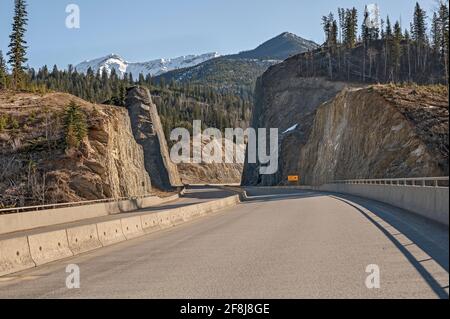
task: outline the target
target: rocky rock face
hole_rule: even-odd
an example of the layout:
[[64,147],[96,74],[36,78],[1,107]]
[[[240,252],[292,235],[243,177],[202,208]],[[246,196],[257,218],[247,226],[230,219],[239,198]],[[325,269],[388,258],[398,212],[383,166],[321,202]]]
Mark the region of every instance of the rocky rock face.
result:
[[253,127],[279,128],[279,171],[273,175],[259,175],[259,164],[245,164],[242,185],[270,185],[287,184],[287,175],[300,175],[302,184],[319,184],[340,179],[439,176],[448,175],[448,90],[443,87],[403,87],[387,86],[359,87],[341,82],[332,82],[319,78],[300,78],[295,59],[290,59],[279,65],[272,67],[258,81],[252,123]]
[[[367,178],[431,177],[448,175],[448,105],[444,95],[429,95],[424,103],[417,100],[409,108],[397,90],[384,86],[352,90],[345,90],[333,99],[318,108],[309,141],[301,150],[297,170],[303,178],[303,184],[318,185],[329,181],[346,179]],[[388,92],[397,97],[389,102],[382,94]],[[401,89],[405,94],[409,89]],[[424,122],[415,122],[420,118]]]
[[[150,179],[145,169],[143,149],[134,141],[127,109],[104,105],[94,105],[67,94],[47,94],[43,96],[31,94],[17,94],[0,92],[0,117],[7,121],[0,131],[0,201],[2,206],[16,206],[122,197],[147,194],[151,192]],[[69,149],[65,148],[64,111],[71,100],[80,106],[87,119],[88,133],[78,149]]]
[[161,190],[169,190],[173,187],[182,185],[178,172],[177,167],[170,159],[168,148],[161,122],[156,106],[152,101],[151,96],[147,88],[135,87],[130,89],[127,94],[126,104],[129,114],[135,139],[144,149],[145,167],[151,178],[153,186]]
[[183,183],[192,185],[197,184],[240,184],[242,175],[243,165],[244,164],[194,164],[180,163],[178,167]]
[[[240,145],[234,144],[234,147],[236,151],[235,163],[225,163],[225,156],[223,156],[223,163],[211,163],[213,164],[202,163],[198,164],[194,163],[181,163],[177,165],[183,184],[240,184],[242,175],[245,150],[245,144]],[[225,138],[220,141],[217,141],[218,145],[221,149],[223,154],[225,154]],[[202,147],[204,147],[211,142],[211,138],[203,137],[202,142]],[[197,156],[201,154],[195,154],[195,150],[191,150],[194,152],[193,156]]]
[[[297,76],[296,69],[289,65],[292,60],[287,60],[282,64],[272,67],[258,80],[255,92],[255,105],[253,110],[251,128],[279,128],[279,166],[278,173],[273,175],[259,175],[260,163],[253,164],[245,163],[242,181],[242,185],[275,185],[291,174],[295,174],[300,151],[307,141],[312,128],[316,110],[320,105],[334,96],[348,85],[341,82],[332,82],[319,78],[302,78]],[[294,126],[295,130],[288,130]]]

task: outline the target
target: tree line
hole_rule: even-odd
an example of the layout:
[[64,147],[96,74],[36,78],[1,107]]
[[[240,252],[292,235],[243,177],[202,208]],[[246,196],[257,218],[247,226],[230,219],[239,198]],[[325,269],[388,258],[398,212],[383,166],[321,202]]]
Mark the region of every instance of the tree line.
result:
[[131,87],[137,85],[143,86],[148,88],[159,111],[167,137],[174,127],[184,127],[191,130],[193,120],[201,120],[205,126],[218,128],[222,130],[231,127],[247,127],[250,121],[251,109],[251,102],[231,92],[219,92],[215,87],[198,84],[172,82],[168,83],[163,79],[156,81],[149,75],[145,76],[141,74],[135,81],[130,73],[120,77],[113,68],[109,74],[105,69],[94,73],[93,69],[88,69],[86,74],[78,73],[70,64],[66,70],[59,70],[55,65],[50,72],[47,65],[36,71],[32,68],[28,70],[27,75],[30,89],[42,93],[54,91],[72,94],[93,103],[109,104],[119,106],[125,106],[127,90]]
[[346,9],[338,8],[337,19],[332,11],[321,19],[325,36],[325,41],[321,48],[314,52],[308,52],[301,57],[302,62],[301,73],[308,75],[326,75],[331,79],[370,82],[400,82],[437,83],[448,83],[449,71],[448,63],[449,41],[449,9],[448,2],[440,1],[438,10],[432,14],[431,24],[427,22],[428,18],[427,12],[416,2],[413,18],[408,28],[403,29],[400,21],[391,22],[389,15],[385,20],[380,18],[377,6],[371,11],[366,7],[364,11],[363,22],[359,30],[358,25],[358,12],[356,8]]

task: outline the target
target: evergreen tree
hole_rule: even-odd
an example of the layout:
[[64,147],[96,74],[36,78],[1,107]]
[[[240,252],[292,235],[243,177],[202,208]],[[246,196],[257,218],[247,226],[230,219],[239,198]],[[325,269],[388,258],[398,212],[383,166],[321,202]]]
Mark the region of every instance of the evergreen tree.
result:
[[8,51],[9,61],[12,68],[12,84],[14,89],[20,89],[24,87],[25,76],[24,65],[27,62],[26,53],[27,46],[24,38],[26,30],[27,20],[28,22],[27,15],[26,4],[25,0],[15,0],[14,19],[13,18],[12,32],[10,36],[9,53]]
[[448,60],[449,58],[449,9],[448,5],[441,1],[439,11],[440,35],[441,45],[440,43],[441,53],[441,57],[445,70],[445,77],[448,84],[449,74]]
[[326,42],[326,44],[329,50],[333,52],[336,48],[337,46],[338,28],[337,23],[332,12],[329,15],[322,18],[322,22],[325,34]]
[[65,119],[64,123],[65,133],[65,140],[67,148],[78,148],[85,137],[87,136],[88,128],[86,117],[80,106],[73,101],[71,101],[66,108],[65,113]]
[[397,81],[398,76],[400,68],[402,50],[401,52],[401,42],[403,38],[403,36],[401,28],[400,23],[397,21],[394,26],[394,32],[392,41],[391,52],[391,58],[392,64],[391,69],[392,71],[391,76],[392,80]]
[[354,48],[356,43],[357,37],[357,24],[358,20],[356,7],[351,9],[347,9],[345,15],[345,27],[343,33],[344,31],[344,43],[347,48]]
[[7,74],[6,63],[3,56],[3,52],[0,50],[0,89],[5,89],[7,85]]
[[425,11],[420,7],[419,3],[416,3],[414,14],[413,25],[412,35],[414,40],[420,45],[421,45],[425,44],[427,39],[426,34],[426,22],[427,16]]
[[385,36],[387,40],[391,39],[393,34],[392,28],[389,16],[387,16],[386,25],[386,29]]
[[363,44],[367,46],[368,45],[369,45],[371,39],[370,38],[369,17],[369,13],[367,7],[366,5],[364,13],[364,17],[363,22],[361,28],[361,33]]
[[441,49],[441,37],[442,33],[441,26],[441,22],[436,12],[434,12],[433,15],[431,29],[431,38],[433,51],[435,54],[439,54]]

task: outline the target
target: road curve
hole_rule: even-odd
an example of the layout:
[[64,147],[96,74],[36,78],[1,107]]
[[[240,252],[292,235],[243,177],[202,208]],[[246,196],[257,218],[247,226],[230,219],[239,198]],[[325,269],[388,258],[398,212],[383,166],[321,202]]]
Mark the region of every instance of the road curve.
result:
[[[251,200],[217,214],[164,231],[152,234],[77,257],[40,267],[0,279],[0,298],[448,298],[449,266],[449,227],[444,227],[384,204],[365,199],[306,191],[249,189]],[[66,289],[67,264],[78,264],[81,272],[81,289]],[[380,289],[368,289],[365,285],[368,265],[378,265],[380,272]]]

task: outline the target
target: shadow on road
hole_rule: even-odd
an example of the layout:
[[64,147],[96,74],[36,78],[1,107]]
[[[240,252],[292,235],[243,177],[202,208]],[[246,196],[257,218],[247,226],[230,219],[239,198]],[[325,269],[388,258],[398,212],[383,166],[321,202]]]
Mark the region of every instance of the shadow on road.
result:
[[[444,287],[439,284],[428,270],[424,267],[423,263],[429,261],[433,260],[449,273],[449,231],[447,227],[413,214],[386,204],[353,196],[338,194],[331,195],[331,197],[353,207],[369,220],[373,224],[396,246],[421,275],[431,288],[440,298],[445,299],[449,297]],[[420,261],[410,252],[409,247],[415,245],[431,257]],[[382,224],[372,217],[370,213],[381,219],[399,232],[398,234],[393,234]],[[404,235],[413,243],[403,244],[395,237],[399,235]]]
[[208,200],[220,199],[229,196],[235,195],[235,193],[233,192],[217,188],[209,188],[207,189],[199,187],[194,187],[190,186],[187,193],[185,193],[182,197],[187,199]]
[[[427,262],[434,261],[448,273],[449,271],[449,228],[420,216],[384,203],[355,196],[326,192],[319,192],[300,190],[289,190],[290,194],[286,194],[286,189],[278,189],[246,188],[249,202],[264,202],[306,198],[317,197],[330,197],[340,201],[354,208],[366,218],[386,236],[401,252],[424,279],[439,298],[448,299],[449,295],[445,289],[448,289],[448,283],[445,288],[437,281],[424,265]],[[417,259],[410,250],[415,245],[430,257],[423,260]],[[402,244],[396,237],[401,235],[405,236],[411,243]]]

